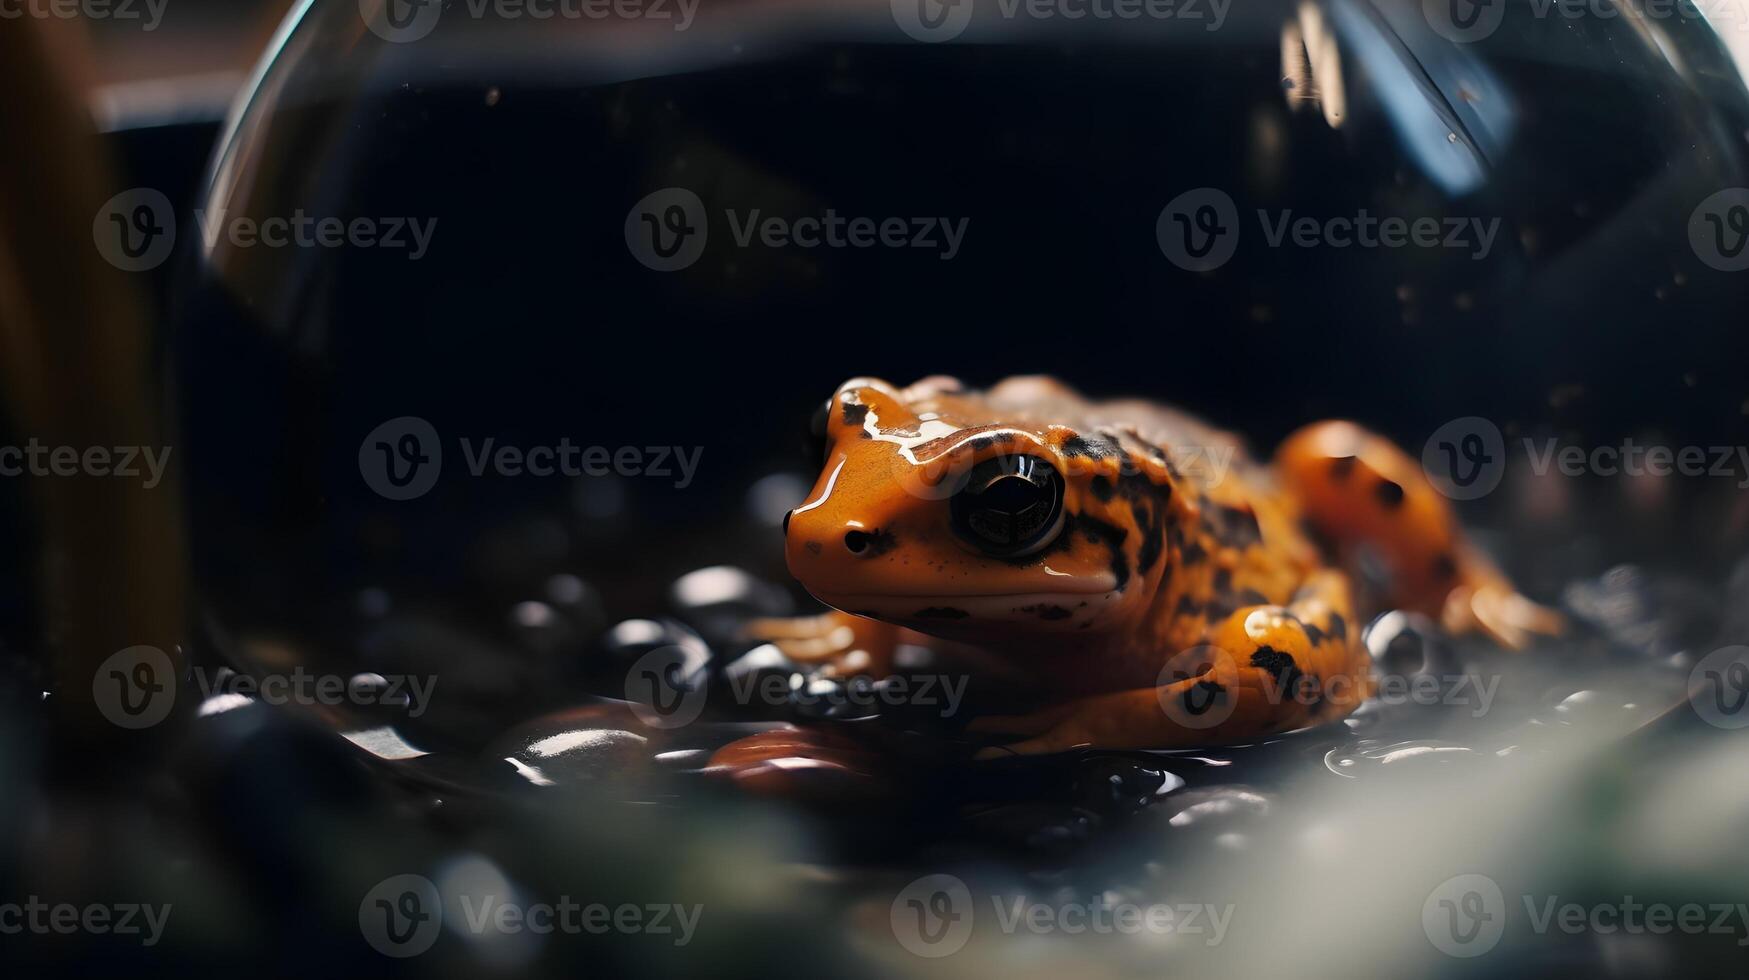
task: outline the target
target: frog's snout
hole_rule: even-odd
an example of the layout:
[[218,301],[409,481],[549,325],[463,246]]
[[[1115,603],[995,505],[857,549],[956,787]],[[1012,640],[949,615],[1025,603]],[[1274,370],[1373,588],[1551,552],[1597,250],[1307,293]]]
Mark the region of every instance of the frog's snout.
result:
[[805,586],[816,591],[861,591],[869,570],[868,560],[889,552],[895,543],[894,535],[864,522],[815,510],[798,509],[787,516],[784,523],[786,563],[792,575]]

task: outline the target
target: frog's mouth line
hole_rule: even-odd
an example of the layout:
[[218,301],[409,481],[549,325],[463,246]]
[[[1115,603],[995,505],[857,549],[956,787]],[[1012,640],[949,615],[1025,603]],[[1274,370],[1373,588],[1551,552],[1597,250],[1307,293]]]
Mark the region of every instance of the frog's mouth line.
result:
[[1119,594],[1109,589],[1103,592],[1037,592],[966,594],[954,595],[938,593],[923,595],[875,594],[815,594],[823,601],[832,606],[852,613],[876,618],[947,626],[959,620],[1006,620],[1035,619],[1045,626],[1084,619],[1085,612],[1106,606]]
[[981,600],[1058,601],[1072,597],[1078,599],[1113,595],[1117,592],[1115,576],[1107,572],[1096,576],[1077,578],[1064,577],[1065,588],[1058,590],[1033,589],[1019,592],[957,592],[947,589],[923,593],[883,593],[873,592],[839,593],[816,592],[817,597],[835,606],[840,605],[836,600],[890,603],[938,602]]

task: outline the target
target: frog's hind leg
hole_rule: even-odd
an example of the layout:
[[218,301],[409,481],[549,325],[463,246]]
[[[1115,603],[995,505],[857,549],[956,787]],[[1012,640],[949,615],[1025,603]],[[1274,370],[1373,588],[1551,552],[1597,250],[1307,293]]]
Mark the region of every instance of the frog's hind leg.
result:
[[1352,600],[1346,575],[1328,569],[1311,575],[1287,606],[1256,605],[1235,610],[1215,627],[1207,643],[1168,659],[1158,687],[1096,695],[1022,716],[980,718],[970,726],[973,730],[1032,736],[1021,741],[980,751],[979,758],[1058,752],[1082,747],[1164,749],[1236,742],[1344,718],[1372,692],[1370,662],[1351,627]]
[[1465,539],[1448,501],[1433,487],[1415,461],[1387,439],[1347,422],[1329,421],[1305,427],[1288,438],[1276,452],[1276,467],[1285,488],[1311,527],[1348,560],[1365,550],[1380,561],[1389,579],[1387,602],[1439,618],[1454,632],[1481,630],[1505,646],[1522,649],[1535,634],[1554,635],[1562,630],[1561,616],[1522,597],[1507,578]]

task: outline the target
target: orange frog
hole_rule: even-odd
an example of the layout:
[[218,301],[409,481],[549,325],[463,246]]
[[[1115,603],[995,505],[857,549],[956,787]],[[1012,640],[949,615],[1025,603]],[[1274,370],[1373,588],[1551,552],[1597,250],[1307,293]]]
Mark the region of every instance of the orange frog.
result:
[[1388,441],[1347,422],[1317,422],[1287,439],[1270,468],[1251,461],[1238,438],[1181,413],[1143,401],[1092,402],[1048,377],[1015,377],[979,393],[943,376],[902,388],[864,377],[843,384],[823,409],[824,468],[810,496],[785,519],[787,565],[804,587],[836,610],[813,618],[757,621],[751,631],[796,659],[843,673],[887,673],[907,630],[938,637],[1044,689],[1049,706],[1027,715],[978,718],[971,727],[1016,739],[985,755],[1047,753],[1079,748],[1169,748],[1237,741],[1343,718],[1373,690],[1369,657],[1362,645],[1350,568],[1365,553],[1390,582],[1377,604],[1436,615],[1453,631],[1480,629],[1511,648],[1560,628],[1559,616],[1527,600],[1463,537],[1450,509],[1412,460]]

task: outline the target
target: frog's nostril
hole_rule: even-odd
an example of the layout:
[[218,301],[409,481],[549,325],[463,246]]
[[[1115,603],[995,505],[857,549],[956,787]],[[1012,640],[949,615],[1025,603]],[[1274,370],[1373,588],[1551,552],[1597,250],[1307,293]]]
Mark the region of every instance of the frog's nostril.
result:
[[846,547],[852,554],[863,554],[868,548],[871,542],[872,536],[862,531],[852,530],[845,533],[844,542]]

